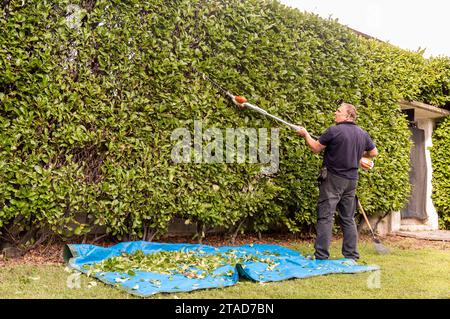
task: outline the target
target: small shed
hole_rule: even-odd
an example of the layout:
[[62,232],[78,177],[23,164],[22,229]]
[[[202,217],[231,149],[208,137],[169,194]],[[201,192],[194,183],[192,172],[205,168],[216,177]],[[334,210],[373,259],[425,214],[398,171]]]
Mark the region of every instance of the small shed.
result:
[[[420,102],[415,101],[411,102],[402,100],[399,104],[402,111],[406,114],[410,124],[411,138],[413,143],[410,154],[411,166],[410,173],[411,193],[408,202],[403,209],[397,212],[393,212],[381,221],[378,224],[377,230],[381,235],[399,231],[429,231],[438,230],[438,215],[432,200],[432,168],[430,152],[429,148],[432,146],[432,135],[437,123],[445,117],[450,115],[450,111]],[[374,217],[371,221],[375,221]]]

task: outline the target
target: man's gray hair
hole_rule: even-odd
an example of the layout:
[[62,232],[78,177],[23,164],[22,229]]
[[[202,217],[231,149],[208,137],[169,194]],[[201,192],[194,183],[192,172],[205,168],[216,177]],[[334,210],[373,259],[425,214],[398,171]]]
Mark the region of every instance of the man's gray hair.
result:
[[341,105],[345,106],[345,110],[347,118],[353,120],[351,121],[356,121],[357,117],[357,111],[355,106],[349,103],[343,102]]

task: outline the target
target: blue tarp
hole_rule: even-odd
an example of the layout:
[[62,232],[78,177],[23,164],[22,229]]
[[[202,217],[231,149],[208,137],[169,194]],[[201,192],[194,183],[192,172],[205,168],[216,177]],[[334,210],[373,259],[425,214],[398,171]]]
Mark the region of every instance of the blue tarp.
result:
[[379,266],[359,265],[351,259],[327,260],[308,260],[297,251],[275,245],[263,245],[259,244],[238,246],[226,246],[218,247],[196,244],[176,244],[136,241],[134,242],[123,242],[108,248],[86,244],[76,244],[66,245],[65,258],[68,263],[69,267],[84,273],[90,272],[85,265],[91,265],[116,256],[120,256],[123,252],[130,253],[140,250],[147,254],[165,251],[193,250],[200,251],[204,254],[210,254],[225,253],[231,250],[237,254],[258,256],[265,259],[270,258],[273,262],[269,268],[269,263],[259,262],[245,262],[236,266],[226,265],[215,270],[212,274],[201,279],[197,278],[188,278],[181,274],[163,274],[152,272],[136,271],[134,277],[125,273],[111,272],[101,272],[90,274],[95,278],[139,296],[148,296],[162,292],[183,292],[208,288],[218,288],[235,285],[238,280],[239,275],[252,280],[260,282],[280,281],[292,278],[303,278],[334,273],[353,273],[378,270]]

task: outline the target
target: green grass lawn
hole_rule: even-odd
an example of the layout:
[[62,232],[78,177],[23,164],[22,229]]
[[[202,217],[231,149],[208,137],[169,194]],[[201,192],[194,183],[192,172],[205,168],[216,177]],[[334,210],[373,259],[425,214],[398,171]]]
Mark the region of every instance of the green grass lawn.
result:
[[[401,242],[384,242],[391,250],[391,254],[384,256],[376,254],[370,240],[360,242],[361,262],[380,266],[381,270],[378,274],[371,272],[352,274],[334,274],[323,276],[269,283],[255,283],[241,278],[236,286],[219,289],[200,290],[186,293],[157,294],[150,298],[215,298],[226,299],[291,298],[297,299],[310,298],[450,298],[450,254],[447,246],[437,247],[428,245],[424,248],[416,247],[402,247]],[[0,269],[0,298],[139,298],[81,274],[81,288],[67,288],[67,279],[70,274],[65,270],[65,265],[44,265],[40,266],[27,264],[7,265]],[[311,253],[313,249],[311,243],[297,243],[290,244],[289,248],[296,249],[303,253]],[[333,242],[331,252],[333,258],[342,258],[340,251],[341,240]]]

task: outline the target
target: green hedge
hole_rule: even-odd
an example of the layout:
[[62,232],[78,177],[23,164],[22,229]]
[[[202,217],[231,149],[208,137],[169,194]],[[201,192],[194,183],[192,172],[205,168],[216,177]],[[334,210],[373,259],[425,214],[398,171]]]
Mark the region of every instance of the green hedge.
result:
[[[431,154],[433,170],[433,192],[432,196],[434,204],[438,212],[440,228],[446,229],[450,229],[450,202],[449,191],[450,163],[449,158],[450,142],[449,127],[450,121],[447,117],[438,125],[433,135],[433,146],[431,149]],[[450,109],[450,57],[437,57],[429,60],[429,64],[431,69],[430,76],[426,78],[427,83],[422,92],[424,100],[428,100],[431,105],[443,106],[447,109]]]
[[175,216],[208,228],[221,226],[237,232],[239,224],[244,229],[263,231],[272,223],[281,223],[292,232],[314,223],[317,193],[316,176],[322,158],[310,152],[303,140],[286,128],[280,127],[280,170],[272,176],[261,174],[262,163],[175,164],[171,158],[173,130],[184,127],[194,134],[194,121],[201,120],[204,128],[269,128],[279,125],[249,111],[238,111],[192,68],[208,73],[233,92],[246,96],[250,101],[274,114],[304,125],[317,135],[332,124],[337,99],[344,99],[358,106],[360,117],[358,123],[371,134],[381,152],[371,173],[362,172],[358,191],[368,212],[372,214],[401,209],[408,193],[409,134],[406,121],[398,109],[398,99],[420,96],[420,78],[411,79],[411,74],[420,71],[426,61],[417,53],[412,53],[360,38],[337,23],[291,9],[274,1],[204,0],[100,1],[84,1],[4,2],[0,16],[0,106],[0,225],[5,233],[23,234],[38,229],[69,236],[87,233],[95,226],[105,226],[108,233],[120,238],[164,233]]
[[448,110],[450,109],[450,57],[441,56],[439,57],[430,58],[427,62],[427,70],[426,74],[423,78],[421,88],[420,99],[432,105],[445,108]]
[[433,177],[432,183],[433,187],[433,191],[432,198],[437,211],[438,211],[440,228],[445,229],[450,229],[450,180],[450,118],[446,118],[438,125],[433,135],[433,145],[430,150],[432,159]]

